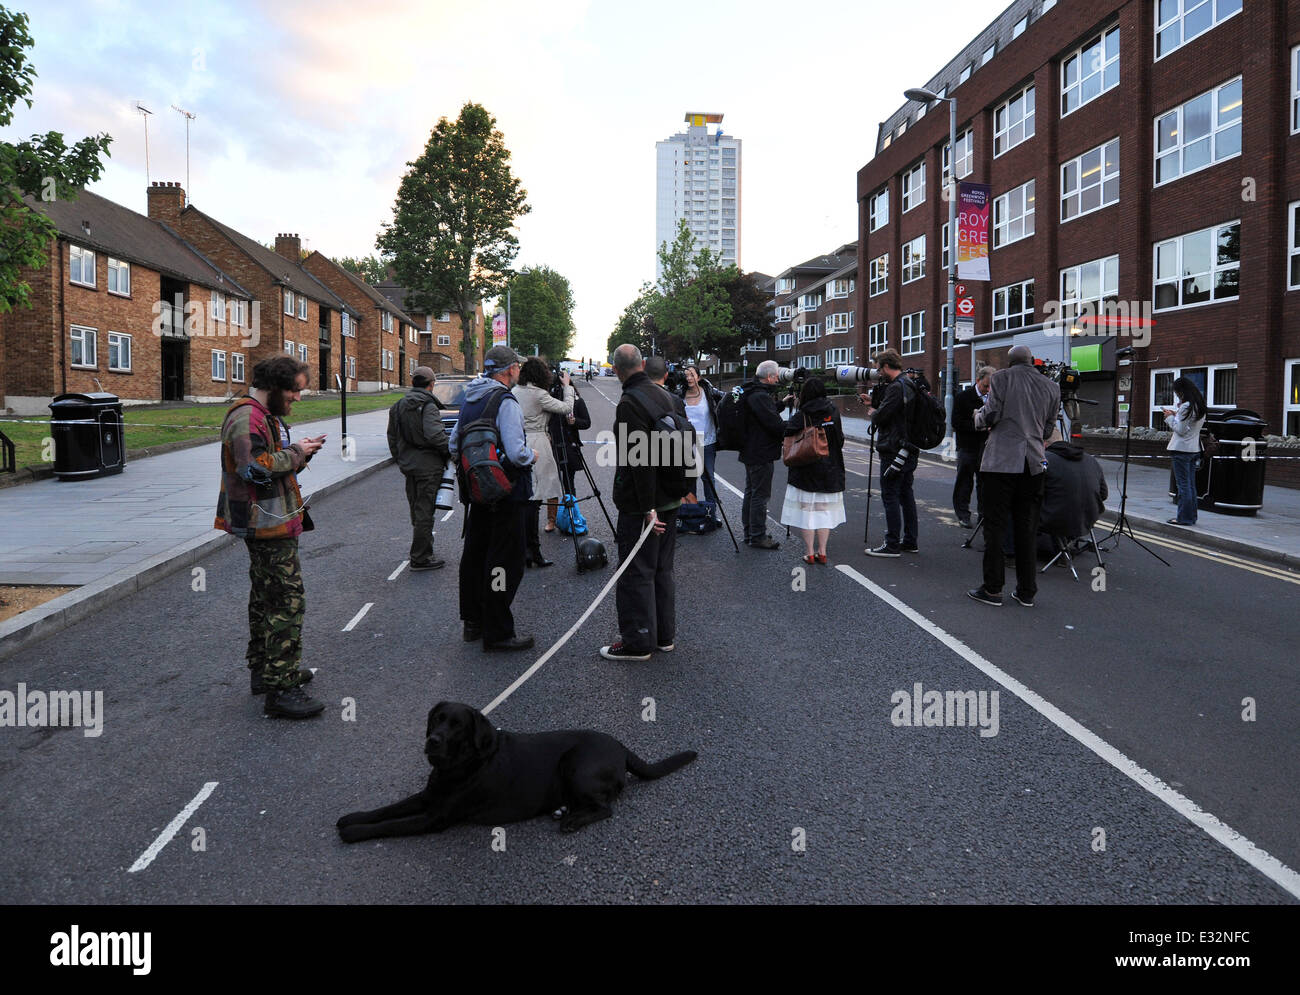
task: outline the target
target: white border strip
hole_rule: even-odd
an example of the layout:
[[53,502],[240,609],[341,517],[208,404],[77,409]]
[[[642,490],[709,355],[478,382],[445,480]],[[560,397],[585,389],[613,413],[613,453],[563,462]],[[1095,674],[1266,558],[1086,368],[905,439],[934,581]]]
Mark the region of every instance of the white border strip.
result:
[[395,570],[388,576],[387,580],[391,582],[395,580],[407,566],[410,560],[403,560]]
[[1300,900],[1300,874],[1290,868],[1130,759],[1052,704],[981,656],[969,647],[849,566],[841,564],[836,569],[865,588],[1041,714],[1045,718],[1197,826],[1292,896]]
[[135,862],[129,869],[127,873],[134,873],[144,870],[151,864],[158,854],[176,834],[190,817],[215,789],[219,782],[206,782],[200,791],[164,829],[150,846]]
[[360,610],[342,630],[344,632],[352,631],[357,624],[361,621],[368,612],[374,603],[366,603]]

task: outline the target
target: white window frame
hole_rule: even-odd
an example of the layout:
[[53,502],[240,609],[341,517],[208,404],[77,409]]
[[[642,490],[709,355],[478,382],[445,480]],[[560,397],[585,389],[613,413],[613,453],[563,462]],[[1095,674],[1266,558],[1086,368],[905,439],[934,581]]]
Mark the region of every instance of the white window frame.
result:
[[[873,194],[869,198],[869,232],[874,232],[889,224],[889,191],[887,186]],[[779,285],[777,293],[781,292]]]
[[775,349],[782,350],[792,348],[794,344],[794,336],[793,332],[781,332],[776,335]]
[[[1178,13],[1164,22],[1160,22],[1160,2],[1153,3],[1155,26],[1154,61],[1158,61],[1212,30],[1220,24],[1241,11],[1242,3],[1238,1],[1228,13],[1220,15],[1219,10],[1223,7],[1233,6],[1233,0],[1174,0],[1178,5]],[[1212,5],[1210,24],[1190,37],[1179,31],[1179,42],[1161,52],[1161,33],[1177,23],[1181,26],[1189,10],[1196,11],[1207,4]]]
[[[957,136],[957,161],[956,165],[957,179],[961,179],[971,174],[973,170],[973,129],[969,128]],[[950,167],[951,151],[949,142],[945,142],[941,153],[942,169],[942,182],[945,187],[950,184]]]
[[[1153,245],[1153,291],[1152,302],[1153,312],[1159,313],[1198,308],[1240,299],[1240,276],[1238,275],[1237,294],[1230,296],[1216,297],[1217,279],[1220,273],[1235,271],[1240,275],[1240,218],[1162,240]],[[1204,273],[1190,274],[1184,272],[1184,240],[1199,235],[1210,234],[1211,247],[1210,270]],[[1221,232],[1234,227],[1238,227],[1238,258],[1236,262],[1221,265],[1218,261],[1217,243]],[[1210,300],[1187,304],[1183,303],[1184,285],[1189,278],[1207,276]],[[1159,274],[1159,261],[1160,249],[1167,246],[1176,246],[1176,267],[1178,275],[1172,281],[1168,279],[1161,280]],[[1179,304],[1161,307],[1158,301],[1157,289],[1172,282],[1177,283]]]
[[227,382],[227,353],[222,350],[211,350],[211,380],[215,382]]
[[952,324],[950,312],[948,304],[945,302],[941,305],[940,326],[940,349],[946,352],[948,345],[949,329]]
[[[132,338],[131,334],[109,331],[107,335],[108,347],[108,369],[112,372],[132,372]],[[113,353],[115,344],[118,349],[118,363],[114,366]],[[125,348],[125,365],[121,364],[123,348]]]
[[826,289],[826,300],[845,299],[852,293],[855,288],[853,279],[849,278],[843,278],[834,280],[828,282]]
[[[1059,300],[1061,307],[1061,317],[1067,320],[1077,316],[1084,305],[1090,304],[1095,306],[1101,302],[1118,298],[1119,267],[1119,255],[1115,254],[1062,268],[1059,272],[1058,283],[1060,289]],[[1086,276],[1091,280],[1091,269],[1096,267],[1096,283],[1099,293],[1095,296],[1082,296]],[[1067,297],[1066,292],[1067,276],[1072,276],[1077,291],[1075,296]],[[1113,285],[1109,279],[1108,275],[1114,275]]]
[[777,280],[776,291],[777,296],[793,292],[796,286],[796,280],[793,278],[781,278]]
[[246,325],[247,302],[241,299],[233,298],[227,302],[230,323],[241,327]]
[[848,311],[829,314],[825,317],[825,325],[824,334],[828,335],[846,332],[854,328],[854,312]]
[[306,321],[308,317],[308,302],[306,297],[300,294],[296,299],[297,313],[297,318]]
[[231,363],[230,378],[231,382],[238,383],[243,383],[245,380],[245,356],[241,353],[230,353],[230,359]]
[[[75,245],[69,244],[69,282],[76,285],[91,288],[96,288],[96,260],[94,251]],[[90,274],[89,281],[85,277],[85,273],[88,264]],[[73,276],[74,259],[78,277]]]
[[[1065,224],[1119,203],[1120,157],[1120,141],[1118,136],[1090,150],[1060,165],[1060,223]],[[1099,190],[1097,206],[1084,210],[1080,208],[1084,191],[1095,187]],[[1084,160],[1096,152],[1099,160],[1097,168],[1084,175]],[[1072,167],[1077,175],[1073,191],[1066,192],[1066,174]],[[1107,172],[1109,150],[1114,147],[1113,172]],[[1106,200],[1106,186],[1113,182],[1114,200]],[[1075,204],[1075,212],[1067,217],[1066,208],[1069,201]],[[1098,177],[1095,183],[1085,181],[1094,174]]]
[[1287,277],[1287,284],[1288,290],[1300,290],[1300,201],[1292,201],[1288,207]]
[[969,80],[974,70],[974,64],[970,63],[965,66],[959,75],[958,86]]
[[[71,367],[83,369],[97,369],[97,329],[86,326],[72,324],[70,334],[70,340],[69,363]],[[82,361],[78,362],[73,358],[75,348],[80,343],[82,354]],[[87,342],[90,348],[87,351]]]
[[981,67],[988,64],[997,54],[997,43],[995,40],[983,53],[979,63]]
[[354,356],[347,357],[348,363],[348,379],[356,379],[357,373],[356,357]]
[[781,305],[776,308],[776,316],[775,320],[778,322],[786,322],[792,319],[794,311],[793,305],[785,304],[787,305]]
[[294,302],[294,294],[292,290],[287,289],[283,291],[284,299],[284,314],[291,316],[295,315]]
[[295,355],[296,350],[294,342],[286,339],[284,344],[285,348],[285,353],[291,356]]
[[1288,433],[1287,426],[1290,414],[1295,413],[1300,421],[1300,386],[1298,386],[1293,396],[1291,392],[1291,383],[1300,383],[1300,358],[1293,358],[1283,362],[1283,379],[1282,390],[1283,402],[1282,419],[1279,434],[1285,435],[1289,434],[1300,435],[1300,431],[1293,433]]
[[925,202],[926,196],[925,185],[925,163],[923,159],[902,175],[902,213],[905,214]]
[[391,332],[393,327],[392,314],[384,310],[381,314],[381,327],[384,332]]
[[[993,208],[993,250],[1032,237],[1035,232],[1036,179],[1031,179],[1009,190],[1000,197],[995,198]],[[1006,237],[1018,222],[1021,234],[1014,237]],[[1013,215],[1010,212],[1014,206],[1019,206],[1021,213]]]
[[298,344],[298,357],[299,361],[304,363],[308,362],[308,344]]
[[854,360],[852,355],[854,351],[852,347],[839,347],[826,350],[824,357],[823,369],[827,369],[840,364],[852,364]]
[[942,226],[941,231],[941,264],[940,271],[944,273],[948,272],[950,265],[950,228],[949,223],[945,222]]
[[439,334],[437,337],[437,345],[449,347],[451,344],[451,337],[447,334]]
[[924,342],[925,338],[924,320],[926,311],[922,310],[901,317],[901,355],[905,356],[922,354],[925,350]]
[[1221,363],[1219,364],[1193,364],[1183,367],[1174,367],[1154,369],[1150,374],[1148,397],[1150,405],[1150,426],[1165,429],[1164,417],[1162,408],[1173,403],[1164,404],[1157,402],[1156,377],[1162,375],[1171,375],[1171,381],[1181,376],[1185,376],[1189,371],[1206,370],[1206,383],[1204,394],[1208,406],[1216,406],[1214,399],[1219,377],[1223,372],[1230,371],[1236,374],[1238,370],[1237,363]]
[[[1243,78],[1238,76],[1190,99],[1155,118],[1153,124],[1153,183],[1158,187],[1196,173],[1242,154],[1242,100]],[[1189,146],[1185,141],[1186,108],[1191,104],[1206,97],[1210,98],[1211,108],[1210,115],[1211,121],[1208,133],[1197,137],[1190,144],[1195,145],[1208,140],[1210,148],[1209,160],[1202,165],[1188,169],[1184,168],[1183,160]],[[1236,110],[1236,117],[1222,124],[1224,90],[1236,85],[1237,91],[1237,102],[1229,107],[1229,111]],[[1173,118],[1173,132],[1176,137],[1173,145],[1163,151],[1160,147],[1162,122]],[[1236,152],[1220,155],[1220,136],[1236,129]],[[1178,173],[1160,180],[1161,160],[1173,158],[1178,162]]]
[[885,253],[869,262],[869,296],[874,297],[888,292],[889,253]]
[[[1120,81],[1120,30],[1118,24],[1114,24],[1088,40],[1062,60],[1060,71],[1061,119],[1068,116],[1118,86]],[[1101,86],[1097,93],[1089,97],[1083,97],[1085,81],[1097,76],[1101,76]],[[1067,83],[1067,73],[1073,61],[1076,67],[1075,81]],[[1106,55],[1108,43],[1113,36],[1115,53],[1112,58]],[[1078,102],[1067,108],[1067,101],[1072,93]],[[1113,77],[1107,83],[1108,75],[1113,66]]]
[[[992,297],[992,332],[1004,332],[1032,325],[1035,312],[1034,295],[1034,280],[1030,279],[1009,284],[994,290]],[[1021,302],[1020,309],[1014,312],[1010,310],[1012,293],[1019,289]],[[1028,306],[1024,303],[1028,297]]]
[[903,286],[925,277],[926,261],[926,236],[922,234],[916,238],[903,244],[901,251],[902,259],[901,271],[902,273],[901,282]]
[[1012,39],[1017,38],[1027,30],[1029,18],[1027,14],[1017,22],[1013,28]]
[[798,329],[797,336],[797,341],[801,343],[817,341],[820,333],[820,326],[815,323],[810,323],[802,326]]
[[1291,50],[1291,135],[1300,134],[1300,44]]
[[798,310],[805,313],[815,311],[823,305],[824,301],[823,294],[819,293],[805,293],[800,296]]
[[878,352],[888,348],[888,320],[869,325],[868,343],[869,357],[873,357]]
[[795,366],[807,369],[817,369],[819,357],[815,355],[805,355],[797,358]]
[[226,301],[224,296],[221,292],[215,291],[211,291],[209,313],[211,320],[221,322],[226,321]]
[[451,319],[451,315],[450,311],[442,311],[439,317],[438,321],[442,323],[449,323]]
[[[1036,120],[1036,98],[1034,84],[1029,84],[998,105],[994,112],[994,158],[997,158],[1022,144],[1035,136]],[[1021,117],[1013,122],[1010,117],[1012,105],[1020,100]],[[1009,140],[1019,126],[1021,137],[1013,143]],[[998,126],[1001,117],[1003,126]]]
[[[131,297],[131,283],[130,266],[128,262],[108,256],[107,267],[107,284],[106,288],[108,292],[120,296]],[[118,275],[118,288],[113,287],[115,273]],[[125,282],[125,288],[121,285]]]

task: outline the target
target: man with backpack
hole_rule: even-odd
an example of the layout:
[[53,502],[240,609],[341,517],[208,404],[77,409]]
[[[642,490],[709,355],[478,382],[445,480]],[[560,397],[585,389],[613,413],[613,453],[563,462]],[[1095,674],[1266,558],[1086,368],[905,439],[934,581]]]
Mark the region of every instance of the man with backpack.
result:
[[741,405],[744,421],[744,432],[740,447],[740,462],[745,465],[746,479],[742,508],[746,544],[752,549],[777,550],[781,544],[766,532],[767,511],[771,493],[774,462],[780,458],[786,424],[776,405],[772,390],[778,382],[779,366],[775,361],[765,360],[757,366],[754,379],[744,384]]
[[910,441],[908,417],[918,399],[918,390],[903,373],[901,358],[896,350],[886,348],[874,356],[875,366],[886,382],[879,394],[879,407],[874,407],[866,394],[861,391],[867,415],[871,419],[880,466],[880,494],[885,508],[887,528],[884,542],[878,547],[865,550],[867,555],[878,557],[897,557],[903,552],[919,553],[917,530],[917,512],[913,489],[913,478],[918,462],[919,448]]
[[534,638],[517,636],[510,606],[524,573],[525,513],[532,495],[531,467],[539,454],[527,446],[522,411],[511,390],[520,376],[520,359],[508,346],[494,346],[484,357],[484,374],[470,383],[449,443],[450,455],[456,461],[462,501],[466,509],[465,539],[459,570],[459,601],[466,642],[482,639],[484,652],[526,650],[534,645]]
[[448,439],[440,415],[442,407],[430,391],[436,377],[432,368],[421,366],[413,370],[411,376],[412,389],[390,408],[387,435],[390,452],[404,476],[413,533],[409,556],[409,567],[413,572],[440,569],[446,562],[433,556],[433,527],[436,497],[449,457]]

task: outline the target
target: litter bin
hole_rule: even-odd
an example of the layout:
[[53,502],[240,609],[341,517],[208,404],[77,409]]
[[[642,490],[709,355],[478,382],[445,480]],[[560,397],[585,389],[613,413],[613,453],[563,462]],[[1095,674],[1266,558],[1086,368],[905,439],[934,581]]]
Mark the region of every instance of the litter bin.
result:
[[[1219,443],[1218,455],[1212,459],[1202,457],[1196,476],[1199,509],[1229,514],[1253,515],[1262,508],[1267,450],[1268,425],[1257,413],[1246,409],[1210,408],[1204,426]],[[1177,494],[1171,470],[1169,491],[1172,496]]]
[[89,393],[66,393],[58,396],[49,404],[52,414],[52,435],[54,442],[54,473],[61,479],[82,479],[119,473],[123,470],[125,462],[122,405],[117,395],[104,392]]

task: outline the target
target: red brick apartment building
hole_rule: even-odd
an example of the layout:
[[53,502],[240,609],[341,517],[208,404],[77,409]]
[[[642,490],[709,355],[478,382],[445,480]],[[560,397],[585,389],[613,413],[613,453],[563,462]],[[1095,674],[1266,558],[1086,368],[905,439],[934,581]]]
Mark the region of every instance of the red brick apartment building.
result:
[[[916,85],[958,101],[957,177],[992,186],[990,282],[963,281],[976,305],[976,345],[992,357],[1020,336],[1050,351],[1051,340],[1023,328],[1094,313],[1103,301],[1128,318],[1151,315],[1153,327],[1083,326],[1107,336],[1101,371],[1085,376],[1106,404],[1083,411],[1084,422],[1108,425],[1122,402],[1131,404],[1134,425],[1160,424],[1159,407],[1172,402],[1172,380],[1181,373],[1200,382],[1210,403],[1248,408],[1264,417],[1272,433],[1300,435],[1300,0],[1100,0],[1090,3],[1017,0],[934,77],[896,80],[899,92]],[[871,352],[887,343],[939,381],[946,328],[948,203],[942,198],[949,136],[948,105],[908,102],[880,126],[876,155],[858,174],[859,231],[858,264],[868,288],[858,296],[857,335],[869,338]],[[969,379],[972,350],[957,348],[960,379]],[[1135,346],[1131,360],[1115,360],[1114,347]]]
[[437,313],[426,313],[418,309],[407,310],[410,297],[409,291],[398,284],[390,271],[388,278],[375,285],[374,289],[393,305],[409,314],[419,330],[419,365],[426,365],[438,374],[465,373],[473,374],[481,370],[486,348],[484,343],[487,336],[482,305],[476,305],[475,354],[471,363],[467,365],[460,347],[462,339],[462,323],[459,315],[447,310]]
[[[857,262],[856,243],[851,243],[783,270],[772,283],[775,336],[772,349],[760,358],[773,358],[783,366],[819,369],[857,362],[861,353],[856,332]],[[753,358],[755,350],[749,349],[746,354]]]

